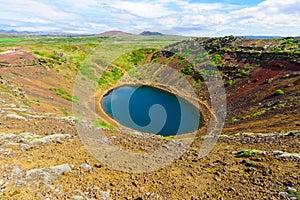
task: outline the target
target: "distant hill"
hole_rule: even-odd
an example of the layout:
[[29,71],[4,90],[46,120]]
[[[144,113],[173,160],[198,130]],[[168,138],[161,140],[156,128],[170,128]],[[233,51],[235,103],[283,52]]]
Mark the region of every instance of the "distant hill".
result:
[[140,35],[147,36],[163,36],[164,34],[157,32],[145,31],[141,33],[140,34]]
[[50,36],[94,36],[107,37],[120,36],[131,35],[133,34],[121,31],[109,31],[98,34],[81,34],[62,32],[38,32],[22,31],[10,30],[6,30],[0,29],[0,34],[11,35],[31,35]]
[[6,30],[0,29],[0,33],[5,34],[34,34],[38,32],[21,31],[11,30]]
[[[6,30],[0,29],[0,34],[9,35],[30,35],[47,36],[82,36],[78,34],[77,34],[61,32],[51,32],[35,31],[37,32],[29,31],[24,31],[10,30]],[[81,35],[83,36],[87,35],[85,34]]]
[[107,37],[120,36],[132,35],[133,34],[121,31],[106,31],[108,32],[104,32],[100,34],[96,34],[96,36],[105,36]]

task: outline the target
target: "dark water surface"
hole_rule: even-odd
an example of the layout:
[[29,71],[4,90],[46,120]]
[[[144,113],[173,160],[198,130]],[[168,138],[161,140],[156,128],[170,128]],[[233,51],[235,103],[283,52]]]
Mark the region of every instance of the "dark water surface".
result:
[[198,109],[190,103],[184,99],[175,95],[159,89],[157,88],[146,86],[122,86],[111,91],[101,100],[101,104],[105,112],[121,124],[128,127],[141,131],[165,136],[186,133],[194,131],[200,127],[201,123],[200,113]]

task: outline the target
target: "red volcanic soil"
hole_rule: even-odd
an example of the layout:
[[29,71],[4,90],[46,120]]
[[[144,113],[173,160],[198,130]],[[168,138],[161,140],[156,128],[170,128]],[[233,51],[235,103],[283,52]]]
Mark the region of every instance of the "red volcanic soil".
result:
[[23,50],[18,50],[14,52],[4,53],[6,54],[0,54],[0,63],[9,64],[13,65],[18,63],[22,63],[24,61],[32,61],[36,59],[33,55]]
[[266,81],[274,81],[282,79],[283,75],[288,74],[292,72],[299,71],[299,67],[297,64],[289,62],[277,60],[268,63],[264,63],[259,67],[253,70],[250,77],[240,80],[238,84],[233,85],[232,87],[228,88],[228,99],[227,99],[229,102],[252,91],[256,91],[259,87],[264,87],[264,85],[269,87],[266,83]]
[[[228,121],[225,129],[229,132],[233,131],[233,132],[249,130],[259,132],[283,130],[284,129],[297,129],[300,124],[297,124],[300,106],[298,102],[300,86],[299,66],[298,64],[282,60],[274,60],[267,63],[263,63],[249,71],[246,77],[235,80],[235,83],[227,88]],[[275,91],[279,89],[284,90],[284,95],[275,95]],[[234,118],[240,119],[234,122],[229,119]],[[266,112],[256,116],[254,114],[260,112]],[[282,108],[278,109],[278,104],[281,104]]]

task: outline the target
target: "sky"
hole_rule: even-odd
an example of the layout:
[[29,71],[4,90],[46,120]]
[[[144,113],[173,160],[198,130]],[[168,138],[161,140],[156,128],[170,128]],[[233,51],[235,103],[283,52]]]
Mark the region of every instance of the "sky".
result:
[[7,30],[27,31],[60,32],[87,34],[101,33],[112,30],[119,30],[134,33],[139,33],[145,30],[152,31],[158,31],[170,34],[177,34],[189,36],[222,36],[229,35],[288,36],[300,36],[300,0],[222,0],[224,1],[214,0],[208,1],[200,0],[113,0],[45,0],[0,0],[0,29]]

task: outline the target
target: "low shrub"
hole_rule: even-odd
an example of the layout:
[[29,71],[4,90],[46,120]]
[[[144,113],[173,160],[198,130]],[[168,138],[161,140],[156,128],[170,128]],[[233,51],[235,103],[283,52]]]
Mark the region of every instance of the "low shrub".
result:
[[233,80],[228,80],[226,84],[226,86],[230,86],[233,85]]
[[284,91],[280,89],[279,89],[275,91],[275,95],[283,95],[284,93]]
[[246,150],[244,151],[238,152],[234,155],[237,157],[249,157],[254,156],[260,154],[264,153],[262,152],[264,151],[256,150]]

